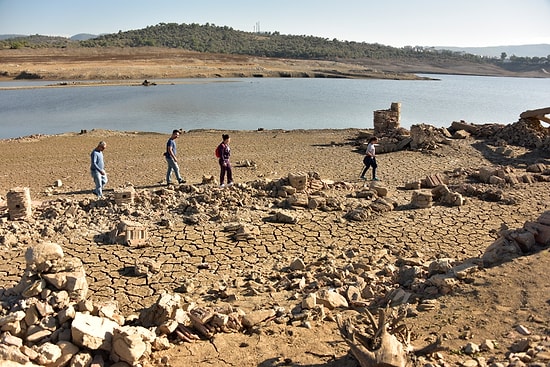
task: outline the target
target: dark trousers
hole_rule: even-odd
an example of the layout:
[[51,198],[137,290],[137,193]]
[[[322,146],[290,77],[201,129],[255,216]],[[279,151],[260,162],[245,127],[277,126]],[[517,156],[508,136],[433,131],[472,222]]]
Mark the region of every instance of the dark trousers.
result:
[[376,171],[377,165],[376,158],[374,157],[365,156],[363,162],[365,165],[365,166],[361,174],[361,177],[364,177],[367,171],[371,166],[372,168],[372,177],[373,179],[376,178]]
[[227,183],[231,183],[233,182],[232,175],[232,169],[231,165],[229,161],[225,161],[220,159],[219,163],[220,165],[220,184],[223,184],[225,175],[227,175]]

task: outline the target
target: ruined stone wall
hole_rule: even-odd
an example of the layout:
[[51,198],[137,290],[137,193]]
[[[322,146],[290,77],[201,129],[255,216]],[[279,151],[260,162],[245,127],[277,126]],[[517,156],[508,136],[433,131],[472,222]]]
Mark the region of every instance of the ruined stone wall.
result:
[[374,129],[375,135],[380,136],[384,135],[388,132],[390,132],[400,128],[400,115],[401,103],[397,102],[393,102],[389,110],[378,110],[374,111]]

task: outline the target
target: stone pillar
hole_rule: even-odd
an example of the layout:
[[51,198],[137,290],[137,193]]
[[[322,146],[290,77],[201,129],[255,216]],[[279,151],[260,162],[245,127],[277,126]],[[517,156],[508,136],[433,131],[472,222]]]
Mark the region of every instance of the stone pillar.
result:
[[380,136],[386,135],[385,133],[393,131],[400,128],[400,115],[401,103],[397,102],[393,102],[389,110],[380,110],[374,111],[374,131],[375,135]]
[[9,215],[11,220],[24,219],[29,219],[32,215],[32,209],[30,193],[30,189],[27,187],[18,187],[11,190],[7,193],[7,199],[8,209]]

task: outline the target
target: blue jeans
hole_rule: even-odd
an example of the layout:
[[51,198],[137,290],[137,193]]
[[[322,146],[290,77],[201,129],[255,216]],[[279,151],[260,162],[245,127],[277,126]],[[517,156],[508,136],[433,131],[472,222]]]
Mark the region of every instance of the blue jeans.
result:
[[172,171],[174,172],[177,179],[180,184],[183,180],[181,177],[178,164],[170,157],[165,157],[167,162],[168,166],[166,177],[166,183],[168,184],[170,183]]
[[91,175],[93,179],[95,184],[95,188],[93,191],[94,195],[95,194],[99,197],[103,196],[102,193],[103,188],[106,184],[108,182],[107,175],[102,175],[99,171],[93,170],[91,170]]

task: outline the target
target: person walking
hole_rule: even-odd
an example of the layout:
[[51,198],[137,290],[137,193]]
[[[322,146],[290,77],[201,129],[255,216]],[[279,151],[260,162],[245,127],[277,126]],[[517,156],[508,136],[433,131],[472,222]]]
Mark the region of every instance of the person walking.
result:
[[376,175],[377,164],[376,159],[376,152],[375,146],[378,141],[377,137],[373,136],[369,140],[366,151],[366,154],[363,160],[365,166],[361,174],[360,178],[366,180],[365,175],[370,167],[372,167],[372,176],[373,181],[380,181]]
[[96,195],[98,199],[103,197],[103,189],[108,181],[104,162],[103,152],[107,145],[105,141],[100,141],[95,149],[91,153],[91,161],[90,172],[95,184],[95,189],[91,191]]
[[175,141],[181,134],[180,130],[175,129],[172,133],[166,144],[166,150],[164,154],[167,163],[166,184],[167,186],[171,184],[171,176],[173,171],[179,184],[185,183],[180,174],[178,162],[176,155],[177,155],[177,146]]
[[230,138],[228,134],[222,134],[222,141],[217,148],[216,155],[219,159],[220,171],[220,186],[221,188],[225,187],[224,182],[225,177],[227,174],[227,186],[232,186],[233,184],[232,169],[230,161],[229,162],[231,152],[230,151],[229,142],[230,144]]

